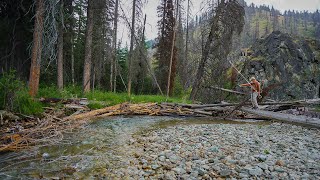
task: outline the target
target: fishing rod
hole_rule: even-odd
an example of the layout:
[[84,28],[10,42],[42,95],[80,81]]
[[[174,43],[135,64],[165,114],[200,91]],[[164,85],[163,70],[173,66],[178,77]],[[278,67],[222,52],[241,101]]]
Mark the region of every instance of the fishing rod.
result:
[[252,85],[251,84],[247,79],[235,66],[230,60],[229,62],[231,65],[241,76],[248,84],[250,84],[251,87],[256,91],[257,91],[255,87]]

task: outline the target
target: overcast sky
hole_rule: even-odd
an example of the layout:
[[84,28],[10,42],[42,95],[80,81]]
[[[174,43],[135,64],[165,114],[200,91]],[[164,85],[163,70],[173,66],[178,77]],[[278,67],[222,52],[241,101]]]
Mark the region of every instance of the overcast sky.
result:
[[[244,0],[249,4],[253,3],[256,5],[263,5],[263,4],[271,6],[283,12],[286,10],[296,10],[300,11],[307,10],[310,12],[313,12],[320,8],[320,0]],[[144,8],[143,13],[147,14],[146,37],[148,39],[153,39],[157,37],[157,24],[158,18],[156,9],[160,2],[160,0],[147,0],[147,3]],[[204,0],[191,0],[193,5],[191,12],[193,16],[201,14],[201,10],[205,5],[201,2]],[[131,0],[122,0],[123,7],[125,10],[128,17],[130,17],[130,7],[125,6],[131,3]],[[123,37],[123,41],[129,38],[128,35],[128,28],[122,28],[119,33],[121,37],[118,38]]]

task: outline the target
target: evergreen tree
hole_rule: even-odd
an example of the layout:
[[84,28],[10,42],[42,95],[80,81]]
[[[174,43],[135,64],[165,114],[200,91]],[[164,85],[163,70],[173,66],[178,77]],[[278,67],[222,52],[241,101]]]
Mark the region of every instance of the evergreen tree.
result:
[[[159,80],[159,84],[162,90],[168,89],[167,88],[167,79],[169,75],[169,72],[168,72],[170,64],[171,53],[171,49],[172,45],[174,42],[174,30],[175,24],[174,11],[173,0],[161,0],[161,3],[159,7],[158,5],[158,17],[162,20],[158,21],[158,29],[159,27],[157,42],[158,40],[157,47],[157,51],[155,55],[155,56],[157,60],[156,75],[158,80]],[[176,51],[176,47],[174,47],[174,51],[172,65],[173,69],[171,75],[171,79],[174,80],[177,60]],[[172,94],[172,90],[173,84],[169,85],[171,86],[169,94]]]

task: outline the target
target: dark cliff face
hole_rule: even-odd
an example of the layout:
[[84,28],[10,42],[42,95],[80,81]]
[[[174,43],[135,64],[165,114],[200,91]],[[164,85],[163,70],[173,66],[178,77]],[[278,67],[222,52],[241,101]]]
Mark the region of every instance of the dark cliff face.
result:
[[308,98],[319,98],[320,70],[319,60],[320,46],[318,41],[307,41],[302,39],[298,40],[294,39],[287,34],[276,31],[269,35],[267,38],[258,40],[251,48],[252,54],[245,63],[243,71],[247,76],[255,76],[259,80],[265,80],[264,86],[266,90],[270,90],[269,95],[272,99],[279,100],[301,99]]

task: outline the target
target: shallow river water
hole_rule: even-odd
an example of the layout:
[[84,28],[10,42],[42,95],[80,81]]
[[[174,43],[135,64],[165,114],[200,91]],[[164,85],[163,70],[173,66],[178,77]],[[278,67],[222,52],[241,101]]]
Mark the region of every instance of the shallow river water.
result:
[[[82,129],[71,134],[64,134],[64,140],[57,145],[48,147],[43,147],[25,151],[0,154],[0,179],[39,179],[43,178],[56,179],[62,178],[79,179],[83,178],[93,179],[107,177],[113,171],[120,168],[124,168],[129,165],[129,161],[126,160],[126,156],[131,153],[132,149],[128,145],[132,139],[132,135],[138,135],[147,131],[161,129],[179,125],[210,124],[244,124],[244,122],[226,121],[219,121],[205,118],[184,118],[162,117],[136,116],[130,117],[112,117],[102,120],[97,120],[87,125]],[[250,124],[267,125],[271,123],[260,122],[245,122]]]

